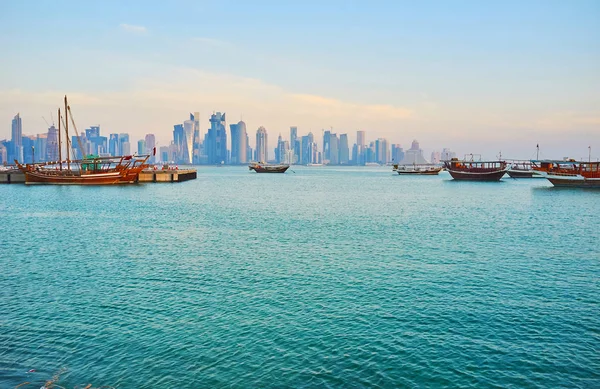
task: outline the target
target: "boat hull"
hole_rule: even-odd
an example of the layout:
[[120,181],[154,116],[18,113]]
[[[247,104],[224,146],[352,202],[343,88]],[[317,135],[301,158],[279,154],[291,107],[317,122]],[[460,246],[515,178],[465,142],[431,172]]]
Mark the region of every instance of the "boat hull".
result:
[[510,170],[506,173],[512,178],[543,178],[541,175],[537,174],[533,171],[527,171],[523,170],[523,171],[514,170]]
[[600,178],[587,178],[577,175],[579,176],[571,176],[567,177],[559,176],[549,176],[545,177],[556,187],[569,188],[593,188],[600,189]]
[[507,170],[499,170],[487,172],[474,172],[454,170],[448,169],[449,173],[454,180],[473,181],[499,181],[505,174]]
[[251,167],[251,169],[255,171],[257,173],[285,173],[289,167],[290,166],[286,166],[282,167]]
[[29,171],[25,173],[25,178],[26,184],[66,185],[108,185],[133,183],[137,181],[137,173],[135,176],[125,175],[119,172],[114,172],[98,174],[70,175],[50,174]]
[[442,169],[438,169],[433,170],[415,171],[408,171],[396,170],[396,172],[400,175],[439,175],[439,174]]

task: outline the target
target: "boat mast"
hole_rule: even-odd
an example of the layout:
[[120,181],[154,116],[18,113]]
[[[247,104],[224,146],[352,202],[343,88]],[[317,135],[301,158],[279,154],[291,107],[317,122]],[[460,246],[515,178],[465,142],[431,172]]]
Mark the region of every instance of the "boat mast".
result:
[[588,156],[588,160],[591,164],[591,146],[588,146],[588,151],[589,149]]
[[62,153],[61,134],[61,120],[60,107],[58,110],[58,151],[59,157],[60,169],[62,172]]
[[537,152],[536,156],[536,160],[539,160],[539,144],[537,144],[536,147]]
[[64,98],[65,110],[65,127],[67,147],[67,167],[69,171],[70,169],[70,153],[69,148],[70,146],[68,128],[68,118],[67,101],[67,97],[66,94]]

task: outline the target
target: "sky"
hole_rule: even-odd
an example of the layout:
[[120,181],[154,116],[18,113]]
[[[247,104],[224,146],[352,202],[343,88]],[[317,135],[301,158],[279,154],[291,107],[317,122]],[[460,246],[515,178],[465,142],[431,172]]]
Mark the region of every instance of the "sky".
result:
[[461,156],[471,152],[489,157],[534,158],[537,143],[544,158],[587,157],[589,145],[593,156],[600,159],[600,1],[509,1],[325,1],[282,2],[278,1],[40,1],[0,0],[0,139],[10,138],[12,116],[21,113],[24,135],[43,133],[66,93],[79,131],[99,123],[103,134],[129,132],[134,143],[148,133],[155,133],[160,146],[170,143],[173,125],[185,121],[191,112],[199,112],[203,133],[207,130],[211,112],[227,112],[227,126],[243,118],[253,146],[257,127],[266,127],[272,149],[279,134],[289,140],[289,126],[297,126],[299,135],[311,132],[320,139],[323,128],[347,134],[353,143],[357,129],[366,131],[368,140],[383,137],[406,148],[417,138],[426,154],[449,146]]

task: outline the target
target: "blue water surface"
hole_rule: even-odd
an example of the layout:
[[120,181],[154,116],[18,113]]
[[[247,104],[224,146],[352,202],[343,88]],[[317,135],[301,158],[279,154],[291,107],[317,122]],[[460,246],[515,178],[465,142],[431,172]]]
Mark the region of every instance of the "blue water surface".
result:
[[600,191],[553,188],[545,179],[505,180],[497,183],[455,182],[446,173],[433,177],[396,176],[387,168],[292,167],[286,174],[260,175],[241,167],[199,167],[198,179],[184,183],[102,187],[0,185],[0,387],[38,388],[54,376],[57,384],[67,388],[108,385],[118,388],[278,388],[283,387],[378,388],[595,388],[600,387]]

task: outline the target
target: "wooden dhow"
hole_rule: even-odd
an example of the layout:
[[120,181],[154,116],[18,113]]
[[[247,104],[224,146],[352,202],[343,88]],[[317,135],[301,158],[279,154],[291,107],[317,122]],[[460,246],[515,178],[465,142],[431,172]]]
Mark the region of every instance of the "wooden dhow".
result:
[[400,175],[438,175],[443,168],[441,167],[429,164],[421,164],[403,165],[393,164],[393,170]]
[[508,169],[506,161],[487,161],[475,160],[473,154],[470,154],[471,158],[466,158],[463,160],[459,160],[455,157],[448,161],[444,161],[445,168],[446,168],[454,180],[481,181],[499,181],[504,176]]
[[255,162],[251,162],[249,165],[249,170],[253,170],[257,173],[285,173],[289,169],[290,165],[284,164],[279,164],[275,165]]
[[556,187],[585,188],[600,188],[600,162],[591,162],[577,161],[570,159],[571,160],[555,161],[548,160],[542,161],[532,161],[536,173],[547,179]]
[[[25,174],[25,184],[77,185],[100,185],[131,184],[137,182],[141,171],[148,166],[146,163],[150,155],[136,156],[128,156],[104,157],[89,155],[81,159],[71,159],[72,145],[69,139],[68,127],[69,123],[69,113],[76,134],[77,130],[66,96],[64,97],[65,110],[64,122],[59,108],[58,113],[59,128],[58,135],[59,161],[39,163],[22,164],[15,160],[16,165]],[[64,126],[66,139],[66,160],[62,160],[61,122]],[[80,138],[76,135],[79,149],[83,154],[84,148]]]

